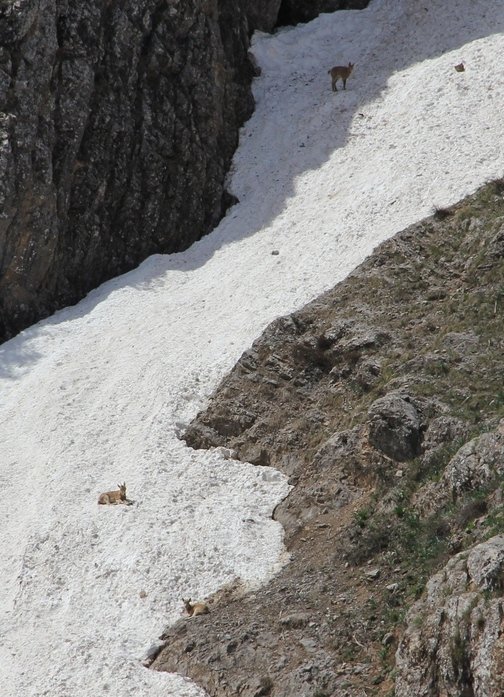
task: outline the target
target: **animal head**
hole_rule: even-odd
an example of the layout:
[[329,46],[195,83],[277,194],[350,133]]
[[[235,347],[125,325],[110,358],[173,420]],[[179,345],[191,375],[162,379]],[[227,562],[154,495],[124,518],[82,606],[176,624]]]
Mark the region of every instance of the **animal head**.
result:
[[186,611],[189,615],[192,615],[193,611],[193,607],[191,603],[191,598],[185,599],[186,598],[182,598],[183,603]]
[[355,64],[354,64],[350,62],[349,61],[348,67],[349,73],[351,73]]
[[126,498],[126,484],[124,483],[122,484],[118,484],[119,489],[121,497],[123,500]]

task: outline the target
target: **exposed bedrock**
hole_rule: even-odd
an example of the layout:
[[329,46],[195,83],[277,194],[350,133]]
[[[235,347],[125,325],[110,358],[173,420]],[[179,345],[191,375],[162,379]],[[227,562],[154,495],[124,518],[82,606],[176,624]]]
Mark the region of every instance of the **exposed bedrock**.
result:
[[395,693],[397,697],[445,695],[449,697],[498,697],[504,693],[502,627],[504,610],[502,596],[502,583],[504,568],[504,537],[499,535],[451,559],[444,569],[429,580],[425,596],[412,607],[406,618],[406,629],[396,656],[397,676]]
[[[78,2],[74,0],[6,0],[0,7],[0,342],[63,305],[72,304],[100,282],[131,269],[151,253],[169,253],[183,250],[215,226],[233,199],[224,190],[224,180],[238,141],[238,130],[254,109],[250,85],[255,70],[247,52],[254,29],[269,31],[276,25],[282,0],[118,0]],[[316,2],[317,11],[334,8]],[[306,0],[298,5],[313,6]]]
[[253,109],[250,85],[253,70],[247,56],[250,32],[258,25],[271,29],[276,19],[278,0],[263,3],[265,12],[251,11],[244,0],[135,0],[79,3],[74,0],[43,0],[38,3],[20,0],[3,4],[0,23],[0,338],[5,338],[59,306],[73,302],[102,281],[127,270],[151,253],[179,251],[210,230],[218,221],[227,205],[222,184],[239,136],[237,130]]

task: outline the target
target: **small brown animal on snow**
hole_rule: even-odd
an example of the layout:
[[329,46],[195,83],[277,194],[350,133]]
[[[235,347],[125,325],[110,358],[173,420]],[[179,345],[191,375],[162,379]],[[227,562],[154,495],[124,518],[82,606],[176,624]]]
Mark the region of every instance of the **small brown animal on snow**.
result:
[[124,483],[122,484],[118,484],[119,490],[111,491],[103,493],[99,496],[98,503],[101,504],[110,504],[114,505],[119,504],[129,504],[126,495],[126,484]]
[[341,79],[343,82],[343,89],[346,89],[346,82],[348,78],[352,72],[354,64],[349,61],[348,66],[335,66],[327,72],[331,75],[332,85],[332,91],[338,91],[336,84],[338,79]]

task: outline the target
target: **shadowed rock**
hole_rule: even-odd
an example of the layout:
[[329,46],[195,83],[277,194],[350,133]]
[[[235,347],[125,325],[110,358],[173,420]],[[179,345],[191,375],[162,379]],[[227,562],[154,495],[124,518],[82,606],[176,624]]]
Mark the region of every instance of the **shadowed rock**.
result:
[[373,446],[395,460],[404,461],[412,459],[420,453],[421,435],[423,430],[421,417],[412,399],[407,395],[392,393],[375,401],[371,406],[368,413],[369,427],[369,440]]

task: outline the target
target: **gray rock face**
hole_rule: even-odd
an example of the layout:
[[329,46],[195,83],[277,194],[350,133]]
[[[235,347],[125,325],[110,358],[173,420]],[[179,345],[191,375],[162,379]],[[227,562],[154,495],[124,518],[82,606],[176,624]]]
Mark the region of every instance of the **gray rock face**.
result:
[[[238,129],[254,109],[250,83],[256,70],[248,55],[250,34],[256,29],[270,31],[276,24],[282,0],[120,0],[78,2],[74,0],[5,0],[0,7],[0,342],[59,307],[76,301],[104,280],[131,269],[150,254],[181,251],[212,229],[234,199],[224,189],[224,179],[238,141]],[[368,0],[343,2],[296,0],[296,11],[288,14],[292,22],[351,4],[357,7],[366,5]]]
[[465,492],[478,489],[491,480],[504,475],[504,419],[497,430],[492,433],[486,433],[474,439],[463,445],[450,462],[444,473],[441,485],[444,490],[451,492],[454,500]]
[[[502,420],[495,431],[483,434],[464,443],[449,460],[443,471],[439,480],[428,481],[414,494],[413,501],[415,509],[421,516],[426,516],[450,504],[462,500],[474,492],[486,490],[488,496],[494,490],[495,501],[501,501],[500,482],[504,473],[504,420]],[[465,431],[463,424],[456,419],[440,417],[429,423],[422,445],[427,451],[423,456],[424,461],[436,456],[436,448],[429,447],[444,440],[449,443],[451,434],[458,439]],[[472,519],[486,510],[486,499],[477,499],[466,502],[465,509]]]
[[428,425],[424,435],[422,444],[425,451],[430,452],[435,452],[438,447],[452,442],[457,439],[465,437],[467,428],[465,423],[461,420],[450,416],[439,416],[431,420]]
[[256,27],[269,31],[276,22],[280,0],[167,0],[114,0],[110,2],[63,0],[2,2],[0,23],[0,341],[60,306],[73,302],[102,281],[127,270],[152,253],[180,251],[214,227],[232,199],[224,193],[223,181],[238,139],[238,129],[254,108],[249,84],[254,70],[248,58],[249,36]]
[[450,560],[444,569],[428,582],[426,595],[411,608],[406,619],[407,627],[396,656],[396,697],[430,697],[443,694],[447,697],[500,697],[504,692],[504,676],[503,672],[504,648],[501,637],[504,606],[502,591],[504,568],[504,536],[497,536],[471,549],[470,553],[462,553]]
[[423,428],[421,416],[414,402],[409,396],[398,393],[391,393],[377,400],[371,405],[368,413],[369,431],[369,440],[373,446],[395,460],[404,461],[411,459],[420,453],[421,436]]

